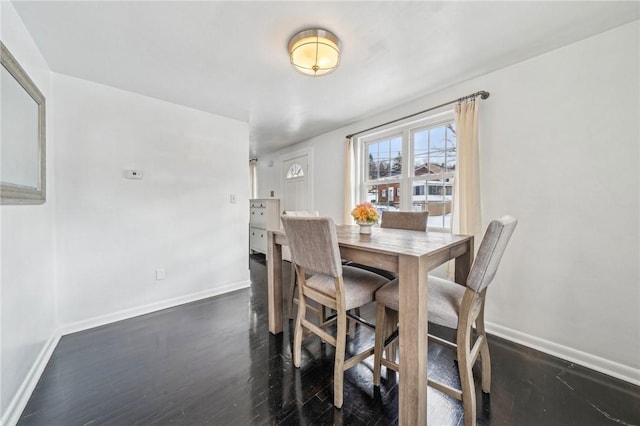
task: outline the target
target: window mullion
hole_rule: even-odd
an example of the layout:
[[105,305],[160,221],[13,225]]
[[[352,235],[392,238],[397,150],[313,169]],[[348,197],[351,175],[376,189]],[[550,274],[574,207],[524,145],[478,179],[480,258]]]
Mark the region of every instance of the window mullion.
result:
[[412,187],[410,179],[411,172],[410,135],[410,131],[408,128],[403,130],[402,137],[402,172],[402,179],[400,183],[401,193],[401,197],[400,210],[407,211],[411,211],[412,197]]

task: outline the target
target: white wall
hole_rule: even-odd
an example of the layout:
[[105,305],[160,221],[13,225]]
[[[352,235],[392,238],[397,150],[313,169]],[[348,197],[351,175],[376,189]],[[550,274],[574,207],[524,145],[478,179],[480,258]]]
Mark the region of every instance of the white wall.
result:
[[6,425],[20,396],[31,392],[25,388],[25,378],[39,376],[32,368],[40,357],[46,357],[45,353],[55,345],[52,339],[56,325],[55,298],[55,255],[55,206],[53,153],[54,149],[53,124],[53,96],[51,72],[10,2],[2,1],[0,5],[1,11],[0,38],[45,96],[47,108],[46,134],[47,152],[47,201],[44,205],[0,206],[0,217],[1,250],[0,259],[1,299],[0,372],[0,423]]
[[[481,167],[483,214],[485,225],[492,218],[508,213],[518,216],[520,222],[489,294],[487,305],[487,318],[492,332],[640,384],[640,331],[639,216],[640,179],[638,118],[640,114],[639,25],[638,21],[455,86],[373,117],[272,154],[259,157],[259,196],[263,197],[276,186],[279,171],[277,159],[285,152],[313,145],[315,164],[314,208],[342,223],[344,135],[480,90],[488,90],[492,96],[481,104]],[[273,159],[274,168],[263,166]]]
[[[85,328],[89,325],[128,316],[133,312],[149,310],[169,300],[219,293],[248,285],[248,124],[75,78],[54,74],[55,110],[57,185],[59,311],[61,323],[68,329]],[[124,179],[126,169],[142,170],[143,180]],[[159,268],[166,269],[166,279],[157,282],[154,271]],[[230,204],[230,194],[236,194],[237,204]]]
[[[1,38],[47,98],[47,201],[44,205],[0,206],[1,253],[0,424],[15,424],[59,338],[63,334],[249,285],[248,256],[248,124],[51,72],[10,2],[1,2]],[[125,169],[139,169],[145,174],[142,180],[124,180]],[[166,280],[156,281],[155,269],[165,268]],[[230,194],[236,194],[237,204],[230,204]]]

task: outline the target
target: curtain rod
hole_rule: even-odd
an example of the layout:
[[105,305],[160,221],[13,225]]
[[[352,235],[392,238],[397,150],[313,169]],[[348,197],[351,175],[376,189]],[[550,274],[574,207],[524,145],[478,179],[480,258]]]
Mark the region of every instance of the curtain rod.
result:
[[454,103],[469,99],[475,98],[479,96],[483,99],[488,99],[491,93],[484,91],[479,91],[477,92],[433,107],[396,119],[376,126],[374,126],[354,133],[346,136],[348,139],[365,132],[372,130],[410,118]]

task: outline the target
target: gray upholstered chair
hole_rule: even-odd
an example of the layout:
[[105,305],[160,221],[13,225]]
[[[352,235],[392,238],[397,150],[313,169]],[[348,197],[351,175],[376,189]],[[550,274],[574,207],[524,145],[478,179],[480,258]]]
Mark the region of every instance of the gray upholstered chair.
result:
[[[289,319],[293,319],[293,304],[298,303],[298,299],[296,297],[297,283],[295,270],[295,266],[292,261],[290,249],[286,246],[282,246],[282,259],[291,263],[290,283],[287,303],[289,315]],[[319,212],[317,211],[302,210],[298,211],[290,210],[285,210],[282,215],[298,217],[319,217]],[[319,316],[317,317],[324,319],[324,312],[320,309],[313,308],[314,312]]]
[[[429,385],[462,401],[463,405],[465,426],[476,425],[476,411],[475,392],[472,368],[479,355],[481,359],[482,371],[482,390],[486,393],[490,393],[491,375],[490,356],[484,322],[484,308],[487,288],[493,279],[508,242],[517,224],[517,220],[511,216],[505,216],[490,222],[466,281],[466,286],[432,276],[428,278],[429,291],[428,316],[430,322],[456,330],[456,344],[435,336],[429,335],[429,340],[456,350],[461,386],[462,390],[456,389],[432,379],[428,379]],[[381,365],[398,372],[398,365],[394,359],[386,359],[382,356],[385,349],[397,336],[397,331],[387,338],[385,330],[394,329],[399,308],[399,283],[397,278],[377,291],[376,338],[374,364],[374,384],[379,386]],[[388,312],[394,313],[392,328],[385,323]],[[471,346],[472,328],[475,321],[477,338]]]
[[403,229],[407,230],[426,231],[429,212],[427,211],[413,212],[391,211],[383,211],[382,214],[381,227],[386,228]]
[[[293,357],[294,365],[299,368],[301,361],[301,349],[304,327],[335,347],[334,384],[334,405],[339,409],[343,403],[343,384],[344,372],[373,353],[373,347],[345,360],[347,319],[360,319],[346,312],[374,301],[374,292],[389,281],[383,277],[365,270],[342,265],[335,226],[331,218],[315,217],[296,217],[283,215],[282,220],[295,267],[299,285],[298,313],[295,324]],[[306,315],[309,299],[336,311],[336,316],[317,325],[307,320]],[[326,326],[337,324],[335,337],[327,331]],[[310,278],[306,279],[306,274],[313,274]],[[370,326],[365,321],[363,325]]]

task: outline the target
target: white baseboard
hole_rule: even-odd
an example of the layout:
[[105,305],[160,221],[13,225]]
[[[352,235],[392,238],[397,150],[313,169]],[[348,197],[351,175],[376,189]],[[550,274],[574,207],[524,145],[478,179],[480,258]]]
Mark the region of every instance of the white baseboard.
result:
[[590,354],[556,343],[508,328],[494,323],[486,322],[486,326],[487,332],[511,341],[577,364],[636,385],[640,386],[640,370],[623,364],[618,363]]
[[62,336],[145,314],[210,297],[249,287],[251,282],[246,280],[203,291],[121,311],[84,320],[64,325],[58,328],[44,346],[20,387],[11,401],[7,409],[0,419],[0,426],[12,426],[17,423],[53,352]]
[[80,321],[62,325],[60,329],[61,335],[70,334],[127,319],[195,301],[241,289],[248,288],[252,282],[248,280],[229,284],[219,287],[166,300],[132,308]]
[[60,333],[56,330],[51,338],[46,342],[24,380],[16,393],[12,399],[7,409],[0,420],[0,425],[9,426],[15,425],[18,421],[32,394],[49,360],[61,337]]

